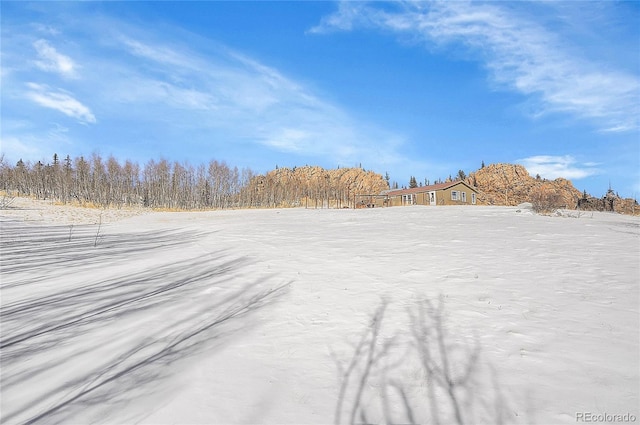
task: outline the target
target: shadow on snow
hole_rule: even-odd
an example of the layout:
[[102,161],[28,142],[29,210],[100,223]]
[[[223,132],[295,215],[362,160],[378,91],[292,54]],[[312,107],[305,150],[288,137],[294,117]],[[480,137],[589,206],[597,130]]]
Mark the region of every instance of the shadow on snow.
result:
[[[251,264],[244,258],[233,258],[221,251],[157,266],[143,261],[203,237],[203,233],[180,231],[110,235],[94,248],[91,234],[96,227],[44,226],[36,227],[4,222],[2,229],[2,291],[18,291],[22,297],[2,303],[0,347],[3,423],[64,423],[89,405],[97,407],[96,415],[107,412],[118,404],[149,395],[187,359],[211,349],[250,324],[249,316],[278,299],[286,290],[288,283],[272,285],[273,276],[250,278],[245,268]],[[124,266],[117,272],[101,276],[100,265],[109,262]],[[74,283],[61,285],[61,289],[39,288],[53,278],[63,283],[66,275]],[[88,270],[88,277],[73,277],[76,269]]]
[[443,299],[437,303],[427,300],[420,301],[407,311],[410,329],[405,332],[398,329],[385,329],[383,322],[388,303],[383,301],[372,316],[369,324],[354,347],[350,360],[346,361],[344,355],[333,354],[338,370],[339,392],[334,414],[334,424],[402,423],[407,424],[431,423],[436,424],[501,424],[509,421],[509,406],[498,382],[496,372],[490,364],[481,362],[481,352],[478,340],[470,345],[468,336],[452,333],[446,325]]

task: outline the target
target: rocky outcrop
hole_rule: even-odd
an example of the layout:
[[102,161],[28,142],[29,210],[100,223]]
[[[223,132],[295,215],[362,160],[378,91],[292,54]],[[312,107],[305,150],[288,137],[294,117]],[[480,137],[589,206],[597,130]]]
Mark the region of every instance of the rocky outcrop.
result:
[[582,193],[575,188],[570,181],[563,178],[552,180],[532,177],[522,165],[498,163],[489,165],[469,174],[466,181],[478,189],[478,203],[486,205],[493,205],[516,206],[524,202],[531,202],[536,208],[542,205],[543,209],[564,207],[572,209],[576,207],[578,199],[582,198]]
[[637,201],[631,198],[622,198],[613,191],[610,188],[602,198],[591,197],[584,193],[581,199],[578,200],[577,209],[585,211],[610,211],[624,214],[635,215],[640,214],[640,207]]
[[640,215],[640,206],[637,200],[632,198],[622,198],[618,197],[618,201],[614,203],[614,211],[618,213],[633,215]]
[[290,168],[278,168],[265,174],[254,177],[250,184],[250,189],[256,201],[255,205],[266,206],[297,206],[342,208],[353,205],[355,194],[378,194],[389,188],[387,181],[379,174],[359,168],[341,168],[328,170],[318,166],[305,166]]

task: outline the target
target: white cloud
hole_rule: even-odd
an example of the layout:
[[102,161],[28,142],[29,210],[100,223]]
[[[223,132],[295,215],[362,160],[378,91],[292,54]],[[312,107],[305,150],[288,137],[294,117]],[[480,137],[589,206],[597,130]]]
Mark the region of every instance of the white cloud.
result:
[[[99,105],[102,128],[96,132],[92,126],[81,129],[71,127],[66,134],[70,140],[78,140],[78,133],[91,144],[129,152],[140,157],[159,154],[190,159],[199,158],[203,155],[224,155],[226,159],[260,170],[277,163],[313,162],[328,166],[363,163],[368,167],[393,170],[385,164],[400,164],[406,159],[400,152],[403,137],[354,117],[340,105],[328,100],[306,84],[255,58],[208,39],[181,29],[160,32],[130,25],[120,20],[104,17],[91,20],[91,25],[63,29],[62,33],[83,35],[72,40],[79,47],[73,59],[82,64],[82,77],[60,83],[55,78],[64,69],[77,71],[76,61],[65,64],[53,41],[37,40],[45,35],[25,36],[21,45],[12,45],[13,52],[34,46],[39,49],[40,68],[50,71],[51,75],[20,73],[16,72],[3,82],[3,88],[10,87],[14,93],[13,99],[25,98],[39,106],[54,110],[85,124],[97,122],[92,105]],[[36,121],[31,109],[15,101],[14,116]],[[42,126],[32,128],[31,134],[50,137]],[[136,152],[152,144],[153,152]],[[18,63],[17,52],[7,64]],[[43,136],[32,140],[44,140]]]
[[11,153],[11,158],[7,158],[11,161],[17,161],[17,159],[26,158],[35,158],[42,157],[44,153],[40,142],[35,142],[32,140],[25,140],[24,138],[13,136],[14,135],[9,136],[1,135],[0,140],[1,154],[7,153]]
[[55,36],[60,35],[60,31],[56,28],[52,26],[43,24],[41,23],[31,23],[31,27],[37,32],[48,35],[49,36]]
[[25,94],[28,98],[41,106],[59,111],[68,116],[76,119],[82,123],[96,123],[96,119],[94,115],[88,107],[84,105],[68,93],[61,90],[53,90],[48,86],[35,83],[27,83],[27,86],[30,90]]
[[188,110],[200,110],[204,111],[217,109],[217,100],[211,93],[198,89],[181,87],[166,80],[149,77],[133,75],[126,79],[114,80],[110,83],[109,90],[110,101],[142,105],[150,105],[152,108],[165,107],[169,106],[177,109]]
[[551,179],[555,179],[560,177],[568,179],[582,179],[600,173],[594,163],[590,162],[579,164],[571,155],[559,156],[539,155],[517,160],[516,162],[524,166],[531,175],[539,175],[544,178]]
[[[395,151],[400,138],[373,126],[354,120],[342,107],[322,99],[308,88],[278,70],[241,53],[220,45],[208,46],[207,56],[191,49],[149,39],[139,40],[121,34],[117,39],[126,53],[148,62],[154,73],[142,72],[147,66],[140,66],[135,71],[127,62],[121,62],[109,72],[111,76],[108,97],[110,101],[123,102],[131,106],[124,109],[130,114],[141,114],[139,122],[154,117],[172,116],[171,125],[175,127],[208,129],[212,136],[220,133],[269,148],[274,153],[293,154],[300,157],[323,157],[339,163],[355,163],[363,161],[371,166],[399,156]],[[181,115],[176,109],[191,110]]]
[[308,144],[311,137],[311,135],[306,132],[299,129],[292,129],[284,128],[277,134],[270,138],[263,141],[263,144],[287,152],[300,152],[303,146]]
[[459,43],[468,47],[483,61],[495,82],[502,86],[537,99],[541,113],[563,112],[592,121],[600,131],[620,132],[637,130],[640,126],[640,103],[637,96],[640,89],[639,76],[577,57],[563,47],[563,41],[559,35],[530,19],[515,14],[498,3],[453,2],[400,2],[395,4],[395,10],[362,3],[341,2],[337,12],[322,19],[319,25],[311,29],[312,34],[363,27],[375,28],[416,37],[433,45],[441,46]]
[[66,77],[72,78],[76,76],[76,65],[73,60],[69,57],[60,53],[44,39],[39,39],[33,43],[33,47],[35,48],[39,58],[35,63],[40,69],[49,72],[54,72]]
[[318,34],[328,33],[336,31],[351,31],[358,23],[362,24],[366,17],[371,14],[372,10],[365,10],[362,3],[358,2],[341,1],[338,5],[339,10],[335,13],[328,16],[323,17],[320,24],[311,28],[308,32]]

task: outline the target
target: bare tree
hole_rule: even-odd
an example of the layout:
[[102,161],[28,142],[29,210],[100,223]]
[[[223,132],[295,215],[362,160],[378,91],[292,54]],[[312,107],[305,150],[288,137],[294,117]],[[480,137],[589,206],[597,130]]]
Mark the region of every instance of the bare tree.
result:
[[52,163],[45,164],[40,161],[34,164],[20,160],[13,168],[5,160],[0,168],[1,186],[5,191],[14,190],[18,194],[66,202],[74,200],[83,205],[89,204],[102,207],[113,206],[117,207],[141,205],[149,208],[212,209],[258,207],[265,208],[312,205],[316,208],[331,208],[351,205],[353,196],[359,193],[372,193],[389,187],[382,176],[359,168],[339,168],[335,170],[326,170],[320,167],[280,168],[262,175],[256,175],[249,169],[239,169],[228,165],[223,161],[212,160],[206,165],[193,166],[187,162],[170,162],[165,159],[150,160],[142,167],[127,159],[123,164],[111,155],[105,162],[97,152],[87,159],[83,156],[77,157],[72,161],[68,155],[62,162],[55,153]]

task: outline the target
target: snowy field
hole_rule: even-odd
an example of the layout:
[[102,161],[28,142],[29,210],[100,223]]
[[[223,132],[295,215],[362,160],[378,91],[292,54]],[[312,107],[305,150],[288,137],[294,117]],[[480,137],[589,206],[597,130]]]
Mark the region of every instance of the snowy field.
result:
[[180,213],[151,213],[84,210],[32,202],[1,212],[1,423],[38,423],[249,424],[401,423],[574,424],[590,415],[616,422],[639,418],[640,356],[639,347],[640,219],[604,213],[546,217],[507,207],[404,207],[362,210],[283,209]]

